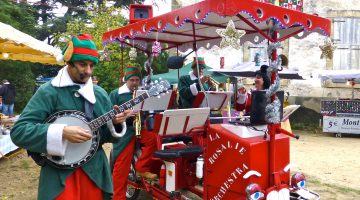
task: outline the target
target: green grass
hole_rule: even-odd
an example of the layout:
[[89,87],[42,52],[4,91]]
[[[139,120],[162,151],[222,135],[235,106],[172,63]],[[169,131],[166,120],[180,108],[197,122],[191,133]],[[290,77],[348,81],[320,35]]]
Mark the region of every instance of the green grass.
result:
[[[325,189],[322,191],[334,194],[340,192],[338,193],[346,194],[350,193],[354,193],[358,195],[360,195],[360,189],[356,189],[348,187],[342,186],[337,185],[333,184],[324,183],[318,180],[317,180],[313,177],[308,179],[309,184],[318,185],[326,186],[326,187],[330,189]],[[320,191],[316,191],[320,193],[321,193],[321,189]]]
[[22,160],[21,163],[21,168],[27,170],[30,168],[30,165],[28,161],[26,160]]
[[294,130],[308,131],[310,133],[318,133],[322,132],[322,128],[321,128],[316,124],[299,123],[291,123],[291,128]]

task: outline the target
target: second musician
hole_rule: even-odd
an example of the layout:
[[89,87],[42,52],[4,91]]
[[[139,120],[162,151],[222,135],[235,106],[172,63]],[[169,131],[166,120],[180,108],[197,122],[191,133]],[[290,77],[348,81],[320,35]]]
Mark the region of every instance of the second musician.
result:
[[213,81],[210,81],[210,77],[209,75],[203,76],[204,71],[206,67],[205,63],[204,58],[200,57],[198,57],[199,70],[199,74],[198,75],[197,70],[196,66],[197,66],[195,58],[194,59],[192,63],[192,71],[190,71],[188,75],[185,75],[181,76],[178,84],[179,96],[179,107],[182,108],[192,108],[193,102],[194,101],[196,96],[201,89],[200,85],[198,82],[198,77],[200,77],[200,81],[202,84],[205,91],[212,90],[214,90],[215,84],[214,86]]
[[[128,176],[134,151],[135,147],[135,128],[133,123],[136,113],[132,113],[132,119],[127,121],[127,130],[126,134],[122,137],[118,143],[114,144],[113,155],[112,159],[114,162],[113,176],[114,188],[114,195],[113,200],[126,200],[126,192]],[[138,67],[132,66],[128,66],[124,77],[126,83],[119,88],[111,92],[110,97],[111,102],[115,105],[120,105],[125,102],[133,98],[133,93],[139,86],[141,82],[141,73]],[[148,179],[153,179],[158,176],[149,172],[149,165],[151,165],[151,156],[148,152],[152,152],[150,154],[156,149],[156,143],[151,142],[156,140],[155,135],[147,134],[141,137],[142,149],[142,155],[138,160],[135,167],[138,175],[142,176]]]

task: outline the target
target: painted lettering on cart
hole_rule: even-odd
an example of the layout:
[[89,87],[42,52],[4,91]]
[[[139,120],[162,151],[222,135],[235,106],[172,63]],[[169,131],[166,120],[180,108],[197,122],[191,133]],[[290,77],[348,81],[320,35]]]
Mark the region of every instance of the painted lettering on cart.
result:
[[360,120],[353,120],[347,119],[343,119],[343,125],[360,125]]
[[230,174],[224,182],[222,183],[218,192],[215,196],[211,197],[210,200],[219,200],[223,198],[231,186],[232,185],[239,180],[241,174],[242,174],[249,169],[248,168],[244,163],[241,169],[241,167],[238,167],[232,172]]
[[214,141],[221,138],[220,137],[218,134],[218,133],[215,133],[215,135],[209,134],[209,138],[212,143]]
[[214,164],[225,150],[229,149],[233,149],[238,151],[240,155],[243,155],[246,151],[247,150],[243,147],[239,147],[239,143],[237,143],[234,145],[230,142],[232,141],[228,141],[227,143],[222,144],[217,148],[216,149],[214,153],[208,158],[208,162],[209,160],[210,164]]

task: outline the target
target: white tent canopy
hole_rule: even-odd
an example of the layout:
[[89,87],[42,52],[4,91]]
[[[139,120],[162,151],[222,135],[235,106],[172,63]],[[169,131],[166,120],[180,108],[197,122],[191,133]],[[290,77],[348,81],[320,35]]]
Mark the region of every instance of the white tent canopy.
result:
[[360,70],[321,70],[323,71],[319,71],[319,78],[322,80],[332,79],[330,80],[339,79],[349,80],[356,79],[360,79]]
[[[212,71],[224,74],[229,76],[248,77],[254,77],[257,70],[260,70],[260,66],[263,65],[269,65],[269,62],[265,61],[262,61],[259,66],[255,66],[255,62],[252,62],[238,63],[232,66],[225,67],[224,69],[213,69],[208,71]],[[279,72],[279,77],[285,79],[303,79],[303,77],[299,75],[297,71],[291,70],[292,69],[283,68],[283,70]]]
[[0,22],[0,59],[5,60],[11,60],[26,61],[30,62],[48,64],[59,65],[63,65],[63,62],[59,62],[55,59],[61,52],[61,50],[45,43],[34,38],[33,37],[18,30],[9,25]]

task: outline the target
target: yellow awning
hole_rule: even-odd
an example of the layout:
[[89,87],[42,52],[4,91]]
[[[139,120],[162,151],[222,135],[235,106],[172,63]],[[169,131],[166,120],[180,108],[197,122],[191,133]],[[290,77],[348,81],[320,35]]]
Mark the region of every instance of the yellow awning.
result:
[[22,32],[16,29],[9,25],[0,22],[0,60],[11,60],[26,61],[30,62],[47,64],[60,65],[64,65],[64,62],[57,62],[56,57],[61,54],[61,50],[38,40],[29,35]]

